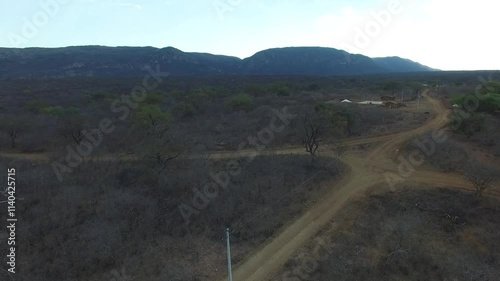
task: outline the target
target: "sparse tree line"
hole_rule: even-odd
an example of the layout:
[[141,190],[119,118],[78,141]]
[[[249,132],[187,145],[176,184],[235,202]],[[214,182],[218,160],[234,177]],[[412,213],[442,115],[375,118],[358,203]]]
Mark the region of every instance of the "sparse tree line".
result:
[[[348,107],[323,103],[333,97],[327,95],[320,101],[301,91],[322,91],[324,84],[305,81],[303,87],[284,82],[270,82],[265,85],[246,85],[240,92],[214,87],[182,91],[154,92],[132,112],[126,121],[118,124],[115,132],[107,137],[98,153],[118,154],[131,151],[140,157],[140,161],[94,162],[90,161],[83,164],[62,184],[51,176],[50,166],[45,165],[31,166],[31,162],[17,161],[23,171],[24,200],[21,212],[24,223],[21,233],[26,244],[20,254],[26,258],[23,266],[30,280],[111,280],[109,272],[126,266],[128,276],[140,280],[208,280],[204,265],[211,257],[199,256],[199,245],[211,245],[220,240],[220,235],[229,224],[235,230],[233,243],[244,248],[255,247],[267,239],[288,220],[302,213],[306,203],[319,198],[333,178],[340,176],[344,168],[340,162],[328,166],[319,153],[322,147],[333,147],[344,138],[364,134],[379,123],[397,119],[399,113],[379,108],[363,110],[356,106]],[[119,95],[100,91],[86,93],[82,99],[83,106],[64,105],[42,100],[29,102],[17,113],[3,113],[0,125],[6,141],[2,141],[2,151],[13,148],[17,150],[37,149],[48,151],[70,144],[77,145],[86,139],[84,132],[92,129],[102,117],[108,117],[109,104]],[[224,149],[238,143],[269,124],[270,107],[280,108],[286,104],[292,113],[299,115],[272,143],[277,146],[287,144],[304,145],[310,156],[279,156],[257,157],[240,176],[233,179],[228,188],[231,192],[224,192],[186,227],[177,209],[178,205],[192,199],[193,189],[208,183],[210,171],[223,169],[224,162],[204,159],[195,161],[179,159],[179,153],[186,151],[202,154],[213,149],[214,143],[220,140],[230,143]],[[319,169],[324,171],[306,185],[297,190],[292,190],[312,177]],[[257,221],[250,221],[261,210],[265,211]],[[293,191],[293,195],[283,199],[283,195]],[[197,244],[192,242],[193,237],[198,237]],[[354,84],[358,81],[339,80]],[[7,164],[0,161],[1,168]]]
[[[133,152],[141,154],[144,158],[157,162],[160,170],[164,170],[168,162],[180,152],[196,145],[202,145],[208,150],[214,150],[215,145],[221,143],[229,150],[245,136],[247,131],[258,130],[259,124],[270,107],[281,107],[288,104],[292,111],[299,114],[306,113],[310,129],[313,123],[326,122],[315,134],[314,138],[327,133],[326,143],[332,142],[332,138],[358,135],[367,132],[379,120],[390,120],[389,113],[380,109],[364,110],[330,105],[317,100],[306,91],[321,91],[322,85],[305,80],[302,85],[285,82],[275,82],[264,84],[249,83],[235,91],[224,87],[205,87],[184,91],[174,89],[168,92],[150,92],[113,135],[108,137],[99,149],[99,153],[117,153]],[[63,105],[43,99],[34,99],[24,103],[15,113],[6,113],[0,114],[4,121],[0,125],[0,131],[5,141],[4,149],[14,149],[26,151],[51,151],[69,144],[80,145],[85,136],[85,132],[93,130],[100,119],[110,117],[109,106],[120,95],[100,90],[86,92],[76,103]],[[272,144],[277,146],[288,144],[304,144],[304,125],[297,121]],[[316,154],[316,150],[311,147],[312,157]],[[325,101],[331,97],[327,95],[321,98]],[[173,137],[178,138],[174,143]]]

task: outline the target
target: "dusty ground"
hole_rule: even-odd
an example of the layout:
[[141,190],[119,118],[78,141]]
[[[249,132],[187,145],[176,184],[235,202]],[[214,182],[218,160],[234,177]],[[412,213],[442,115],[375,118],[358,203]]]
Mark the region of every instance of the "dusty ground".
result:
[[[500,270],[499,261],[500,245],[496,236],[500,228],[500,201],[492,198],[479,198],[470,192],[457,191],[453,187],[440,189],[417,186],[413,188],[402,188],[395,192],[384,192],[379,189],[372,193],[353,199],[336,215],[334,220],[318,233],[317,237],[299,250],[285,266],[284,271],[276,275],[272,280],[442,280],[496,280]],[[322,251],[318,251],[318,245],[322,245]]]
[[[341,181],[331,183],[331,189],[304,214],[288,226],[284,227],[282,232],[273,238],[260,248],[251,253],[241,262],[234,264],[235,270],[233,274],[234,280],[254,280],[259,281],[268,280],[277,273],[281,271],[286,262],[292,257],[294,253],[309,241],[332,220],[348,201],[365,192],[375,186],[387,190],[391,190],[385,176],[391,172],[398,175],[398,162],[394,160],[398,155],[401,145],[407,141],[434,129],[443,128],[446,124],[445,113],[447,109],[436,99],[426,94],[422,101],[423,108],[432,107],[432,112],[428,121],[418,128],[394,134],[351,139],[343,145],[350,147],[362,145],[368,145],[368,150],[361,150],[355,149],[342,156],[343,161],[350,169]],[[435,172],[431,170],[418,169],[402,183],[415,184],[436,187],[452,187],[471,191],[471,185],[463,180],[461,176],[455,174]],[[220,152],[204,155],[191,155],[186,157],[195,159],[199,157],[220,158],[234,158],[259,153],[254,151]],[[1,157],[18,158],[25,158],[35,161],[48,161],[48,154],[2,154]],[[264,153],[279,154],[304,154],[302,147],[289,147]],[[123,160],[122,156],[105,156],[102,160]],[[499,191],[494,191],[490,193],[497,196]],[[322,154],[332,153],[325,149]],[[226,280],[222,273],[221,280]]]
[[[350,171],[339,183],[332,183],[332,189],[321,201],[317,203],[307,212],[266,245],[252,253],[242,264],[236,265],[236,269],[233,274],[234,280],[253,280],[257,281],[268,280],[277,272],[281,270],[284,265],[296,251],[319,232],[335,215],[349,199],[375,185],[385,186],[386,180],[384,176],[384,172],[393,172],[397,174],[397,164],[394,159],[400,146],[410,139],[432,130],[444,127],[447,121],[445,117],[446,110],[438,100],[426,94],[425,97],[432,107],[434,114],[432,118],[423,125],[415,129],[386,136],[356,140],[351,144],[381,142],[369,151],[359,154],[347,154],[342,160],[349,166]],[[408,180],[425,185],[442,187],[451,186],[471,190],[471,185],[463,180],[460,176],[429,171],[416,171]],[[292,149],[283,153],[293,153]]]

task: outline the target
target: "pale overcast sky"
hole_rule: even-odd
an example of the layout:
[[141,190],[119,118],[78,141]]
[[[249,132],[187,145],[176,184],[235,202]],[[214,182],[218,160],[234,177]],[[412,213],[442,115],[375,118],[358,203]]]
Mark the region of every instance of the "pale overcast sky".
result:
[[275,47],[298,46],[319,46],[336,48],[373,57],[388,56],[401,56],[441,70],[463,70],[500,69],[500,41],[498,37],[498,14],[500,2],[492,0],[461,1],[457,0],[349,0],[328,1],[318,0],[37,0],[24,1],[0,1],[0,47],[54,47],[84,45],[176,47],[184,51],[191,51],[230,55],[245,58],[261,50]]

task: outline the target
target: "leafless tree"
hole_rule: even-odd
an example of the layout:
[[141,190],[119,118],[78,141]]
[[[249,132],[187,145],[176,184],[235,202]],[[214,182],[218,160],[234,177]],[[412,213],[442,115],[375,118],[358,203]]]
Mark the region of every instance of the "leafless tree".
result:
[[145,127],[147,128],[146,135],[154,137],[160,139],[164,138],[170,127],[166,121],[160,119],[160,118],[156,117],[151,114],[147,114],[147,121],[145,121],[149,124]]
[[2,121],[0,125],[0,131],[2,131],[9,136],[11,143],[11,148],[15,148],[16,146],[16,141],[20,135],[24,132],[29,124],[29,122],[25,119],[11,115],[5,115],[7,116],[2,116]]
[[177,146],[172,144],[172,135],[168,132],[171,132],[169,122],[170,118],[168,114],[156,107],[150,106],[140,109],[135,117],[136,127],[144,132],[142,143],[145,149],[144,158],[152,160],[155,162],[158,174],[160,174],[166,170],[169,162],[178,157],[182,152]]
[[170,161],[178,157],[182,154],[182,151],[176,151],[169,146],[168,143],[156,143],[151,145],[151,146],[146,153],[145,158],[150,159],[155,161],[157,165],[157,171],[159,175],[166,170],[169,162]]
[[311,161],[315,160],[317,150],[319,146],[322,141],[323,129],[321,122],[314,120],[307,114],[306,114],[303,121],[304,129],[304,135],[302,139],[302,143],[306,150],[311,156]]
[[10,128],[5,130],[5,131],[9,136],[11,140],[11,148],[15,148],[16,144],[16,140],[19,135],[23,132],[24,132],[24,129],[22,128],[14,127],[10,127]]
[[88,129],[83,118],[77,117],[69,117],[61,121],[61,123],[59,127],[59,131],[62,137],[68,140],[75,142],[76,145],[80,145],[81,141],[85,138],[84,132]]
[[475,188],[478,195],[482,197],[483,192],[491,186],[494,181],[498,179],[498,173],[499,173],[498,169],[488,165],[482,164],[477,160],[471,159],[468,165],[465,166],[464,171],[464,176],[468,181],[472,183]]

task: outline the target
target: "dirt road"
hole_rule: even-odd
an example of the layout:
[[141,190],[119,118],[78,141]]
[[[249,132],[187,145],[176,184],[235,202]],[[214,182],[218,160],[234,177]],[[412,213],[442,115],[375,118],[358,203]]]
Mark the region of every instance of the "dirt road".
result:
[[[438,100],[431,97],[426,94],[425,98],[431,104],[435,114],[423,125],[415,129],[388,135],[350,139],[343,145],[348,146],[373,143],[378,145],[361,154],[349,153],[341,159],[350,168],[342,180],[332,183],[331,188],[325,196],[297,220],[284,229],[278,236],[253,253],[245,260],[239,264],[233,274],[234,280],[243,281],[266,281],[279,271],[298,249],[314,237],[335,215],[349,199],[375,186],[390,189],[384,177],[384,172],[392,172],[397,173],[398,164],[394,160],[401,145],[410,140],[420,137],[429,131],[440,128],[446,125],[446,110]],[[407,181],[431,186],[446,187],[451,186],[463,189],[472,190],[471,186],[458,175],[418,169]],[[258,154],[304,154],[303,147],[292,147],[277,150],[260,152],[252,151],[234,151],[210,153],[203,155],[188,155],[183,157],[194,159],[205,157],[215,159],[242,157]],[[12,158],[26,158],[39,161],[48,159],[47,155],[41,154],[30,155],[14,154],[4,154],[0,156]],[[98,158],[101,161],[109,161],[124,160],[121,156],[112,155]],[[135,160],[134,156],[128,156],[129,160]]]
[[[388,186],[382,172],[392,171],[397,173],[397,164],[393,160],[400,146],[407,141],[420,136],[431,130],[440,128],[446,125],[445,109],[439,101],[425,94],[426,99],[431,103],[435,114],[428,122],[415,129],[390,135],[357,140],[348,143],[355,144],[377,142],[382,142],[372,149],[365,155],[348,155],[342,160],[349,166],[349,172],[341,181],[333,184],[331,190],[320,201],[266,245],[254,253],[235,269],[233,274],[234,280],[245,281],[264,281],[268,280],[281,269],[288,260],[298,249],[311,239],[327,224],[349,199],[363,191],[375,186]],[[429,171],[417,171],[407,180],[433,186],[455,186],[459,188],[471,189],[470,185],[463,180],[460,176]],[[288,153],[295,152],[288,149]]]

